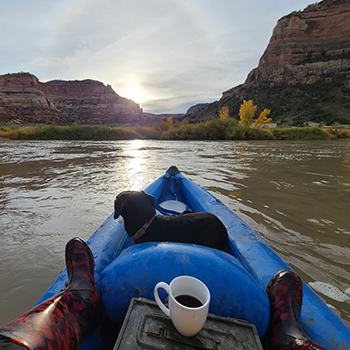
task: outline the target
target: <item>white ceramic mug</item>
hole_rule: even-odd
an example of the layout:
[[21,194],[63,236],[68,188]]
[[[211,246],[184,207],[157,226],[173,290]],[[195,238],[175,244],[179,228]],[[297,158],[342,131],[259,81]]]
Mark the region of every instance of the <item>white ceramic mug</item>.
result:
[[[154,293],[155,300],[162,311],[169,317],[170,317],[176,329],[183,335],[189,337],[193,336],[201,330],[205,323],[207,318],[209,307],[210,297],[210,293],[206,285],[202,281],[190,276],[179,276],[171,281],[170,285],[164,282],[160,282],[155,286]],[[166,307],[159,298],[158,289],[162,288],[169,294],[169,308]]]

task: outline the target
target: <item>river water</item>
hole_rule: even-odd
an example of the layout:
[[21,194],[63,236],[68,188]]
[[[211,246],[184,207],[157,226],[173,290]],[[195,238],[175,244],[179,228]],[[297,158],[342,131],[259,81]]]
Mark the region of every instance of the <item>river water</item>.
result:
[[164,173],[170,165],[176,165],[186,175],[217,197],[263,237],[266,242],[289,264],[350,327],[350,141],[305,141],[301,142],[277,141],[252,142],[236,141],[213,142],[181,141],[125,141],[103,142],[68,141],[0,141],[0,325],[30,309],[64,267],[64,251],[66,242],[72,237],[79,236],[87,240],[105,219],[112,213],[114,197],[120,192],[129,189],[139,190]]

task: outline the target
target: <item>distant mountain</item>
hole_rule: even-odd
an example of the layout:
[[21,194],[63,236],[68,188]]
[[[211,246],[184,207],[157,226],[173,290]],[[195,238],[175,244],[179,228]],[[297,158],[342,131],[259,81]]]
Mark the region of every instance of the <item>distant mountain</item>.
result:
[[148,120],[155,120],[161,118],[166,118],[170,117],[175,118],[179,118],[184,116],[184,113],[180,113],[176,114],[177,113],[172,114],[166,113],[160,114],[156,114],[152,113],[144,112],[145,118],[146,116]]
[[209,103],[201,103],[197,104],[189,108],[186,113],[187,115],[198,111],[202,109],[207,106],[208,106]]
[[72,81],[55,80],[44,83],[40,82],[37,77],[29,73],[15,73],[15,74],[0,75],[0,123],[7,123],[14,122],[19,124],[23,123],[38,124],[49,124],[54,122],[58,125],[70,125],[76,122],[80,124],[88,124],[119,125],[136,122],[142,122],[146,119],[140,106],[134,102],[118,95],[109,85],[105,86],[102,82],[92,80]]
[[258,106],[258,112],[266,108],[270,109],[273,121],[299,125],[309,121],[321,122],[330,124],[336,121],[350,124],[350,0],[325,0],[318,3],[310,5],[303,11],[294,12],[280,19],[274,29],[269,44],[261,58],[258,67],[251,71],[248,75],[245,83],[224,92],[220,100],[209,104],[204,108],[188,114],[183,118],[189,121],[200,121],[218,117],[219,110],[224,106],[229,106],[230,116],[238,119],[238,112],[243,100],[253,100]]

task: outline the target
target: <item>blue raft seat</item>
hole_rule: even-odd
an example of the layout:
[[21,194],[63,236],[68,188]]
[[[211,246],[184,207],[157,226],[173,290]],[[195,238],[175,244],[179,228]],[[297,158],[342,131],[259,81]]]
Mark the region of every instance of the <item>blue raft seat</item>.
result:
[[[173,278],[182,275],[190,275],[202,280],[209,288],[211,295],[211,299],[209,312],[214,314],[248,321],[256,326],[260,338],[264,337],[268,327],[270,315],[269,300],[267,294],[257,283],[236,258],[219,250],[196,245],[177,243],[145,243],[131,246],[123,250],[119,256],[102,272],[100,283],[100,292],[107,315],[112,321],[121,324],[127,312],[132,297],[141,297],[154,300],[153,293],[154,287],[158,282],[163,281],[169,284]],[[165,298],[165,294],[161,297]]]

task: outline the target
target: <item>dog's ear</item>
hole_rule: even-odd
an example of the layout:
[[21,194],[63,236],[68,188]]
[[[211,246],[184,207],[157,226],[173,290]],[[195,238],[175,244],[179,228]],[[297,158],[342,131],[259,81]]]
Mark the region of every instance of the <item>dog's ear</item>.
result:
[[123,197],[124,197],[122,193],[116,197],[116,198],[114,202],[114,219],[117,219],[120,215],[122,211],[124,199]]
[[155,207],[155,197],[152,195],[148,194],[143,191],[142,191],[147,197],[147,199],[150,203],[152,206],[153,207]]

